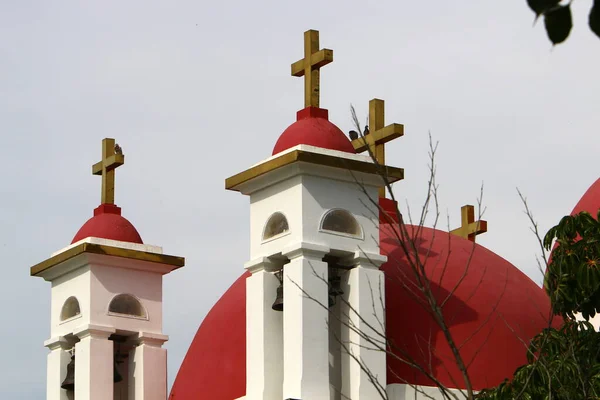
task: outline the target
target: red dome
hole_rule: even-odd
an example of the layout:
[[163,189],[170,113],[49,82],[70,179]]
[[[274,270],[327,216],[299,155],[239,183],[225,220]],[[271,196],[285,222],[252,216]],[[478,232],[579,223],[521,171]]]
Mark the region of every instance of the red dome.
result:
[[121,216],[121,209],[115,205],[109,204],[103,204],[94,210],[94,216],[87,221],[79,230],[73,239],[71,243],[90,237],[94,237],[134,243],[144,244],[136,228],[125,218]]
[[592,216],[596,217],[596,215],[600,207],[600,177],[586,192],[579,201],[573,210],[571,214],[573,215],[583,211],[589,212]]
[[354,148],[347,136],[336,126],[332,123],[328,121],[328,111],[326,110],[314,107],[307,107],[297,113],[297,121],[288,127],[280,136],[273,150],[273,155],[300,144],[304,144],[322,148],[341,151],[351,153],[355,153]]
[[[416,240],[419,252],[438,302],[448,298],[443,311],[452,338],[460,348],[461,355],[468,368],[469,376],[474,389],[479,390],[497,385],[513,374],[516,368],[526,363],[526,344],[547,325],[550,312],[550,302],[544,291],[524,274],[507,261],[485,248],[469,241],[438,230],[423,228]],[[465,388],[464,381],[442,331],[418,300],[413,291],[407,289],[414,278],[403,251],[398,245],[394,237],[384,231],[380,233],[382,253],[394,262],[388,262],[383,266],[386,276],[387,335],[395,347],[395,354],[414,360],[419,365],[428,366],[430,374],[447,387]],[[428,377],[392,356],[388,356],[388,383],[409,383],[428,386],[436,386]]]
[[[423,228],[418,239],[421,256],[429,255],[425,267],[434,284],[434,290],[440,302],[453,292],[443,309],[454,341],[459,345],[475,390],[493,386],[512,376],[515,369],[526,362],[526,343],[547,325],[550,303],[544,291],[510,263],[488,250],[467,240],[431,228]],[[171,400],[206,398],[217,400],[229,400],[245,395],[245,302],[246,286],[244,273],[230,288],[217,303],[201,325],[180,369],[171,394]],[[402,250],[383,227],[381,233],[382,253],[388,255],[389,260],[383,267],[386,278],[387,335],[399,353],[404,352],[423,365],[429,366],[431,374],[448,387],[464,387],[461,377],[441,331],[404,285],[411,274]],[[408,383],[435,386],[427,377],[390,356],[388,360],[388,383]],[[447,266],[442,277],[442,265]],[[471,256],[467,271],[465,267]]]

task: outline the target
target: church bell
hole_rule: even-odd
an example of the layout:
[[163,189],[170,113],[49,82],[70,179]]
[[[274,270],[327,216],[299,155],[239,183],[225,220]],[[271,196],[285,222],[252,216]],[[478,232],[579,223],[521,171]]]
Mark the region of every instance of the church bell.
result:
[[336,297],[345,294],[341,288],[341,277],[336,274],[331,274],[329,281],[329,308],[336,304]]
[[278,279],[279,281],[279,285],[277,288],[276,294],[276,298],[272,306],[272,309],[276,311],[283,311],[283,279],[282,275],[283,275],[282,271],[275,273],[275,275]]
[[114,369],[113,378],[113,382],[116,383],[121,382],[123,379],[119,372],[117,368],[117,364],[115,360]]
[[[66,376],[61,385],[61,388],[70,391],[74,391],[75,385],[75,357],[74,353],[71,357],[71,360],[67,366],[67,372]],[[121,382],[123,379],[117,368],[117,363],[115,360],[113,375],[113,382],[116,383]]]
[[71,360],[67,366],[67,372],[66,376],[61,385],[61,388],[67,390],[73,391],[75,386],[75,355],[73,354],[72,353]]

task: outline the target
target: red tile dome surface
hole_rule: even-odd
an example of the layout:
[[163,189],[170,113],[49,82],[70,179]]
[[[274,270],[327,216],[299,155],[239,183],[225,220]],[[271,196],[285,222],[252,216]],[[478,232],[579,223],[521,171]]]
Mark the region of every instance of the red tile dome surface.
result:
[[297,120],[284,131],[279,138],[273,150],[272,154],[274,155],[295,146],[302,144],[328,149],[341,151],[351,153],[355,153],[354,147],[347,136],[336,126],[328,120],[328,111],[326,110],[313,107],[307,107],[297,113]]
[[79,230],[74,237],[71,243],[90,237],[94,237],[134,243],[144,244],[138,232],[131,222],[121,216],[121,209],[115,205],[109,204],[103,204],[94,210],[94,216],[87,221]]

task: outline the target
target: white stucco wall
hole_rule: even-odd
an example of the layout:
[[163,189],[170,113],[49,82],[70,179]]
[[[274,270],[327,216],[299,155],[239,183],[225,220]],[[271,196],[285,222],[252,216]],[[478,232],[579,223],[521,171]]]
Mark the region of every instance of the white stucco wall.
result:
[[[403,400],[444,399],[444,397],[441,393],[439,387],[422,386],[418,385],[398,384],[387,385],[387,392],[389,400]],[[460,390],[452,389],[448,389],[448,391],[456,395],[457,398],[465,398],[465,397]]]

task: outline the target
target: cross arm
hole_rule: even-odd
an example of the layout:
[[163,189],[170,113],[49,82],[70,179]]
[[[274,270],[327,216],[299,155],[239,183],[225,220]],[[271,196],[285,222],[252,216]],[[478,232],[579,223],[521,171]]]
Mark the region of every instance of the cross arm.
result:
[[101,161],[97,163],[92,166],[92,175],[102,175],[103,165],[106,165],[106,171],[110,171],[121,165],[123,165],[125,161],[123,154],[113,154],[104,161],[104,163]]
[[396,138],[400,137],[404,135],[404,125],[395,123],[387,126],[374,132],[368,134],[373,136],[369,140],[368,137],[360,137],[352,141],[352,145],[353,145],[357,153],[365,152],[373,141],[376,145],[386,143]]
[[327,49],[323,49],[315,53],[310,56],[310,60],[302,59],[292,64],[291,68],[291,72],[292,76],[300,77],[304,75],[305,66],[305,62],[311,63],[311,68],[317,69],[322,67],[332,62],[333,60],[333,50]]
[[476,235],[482,234],[487,232],[487,221],[484,220],[480,220],[469,224],[469,231]]

